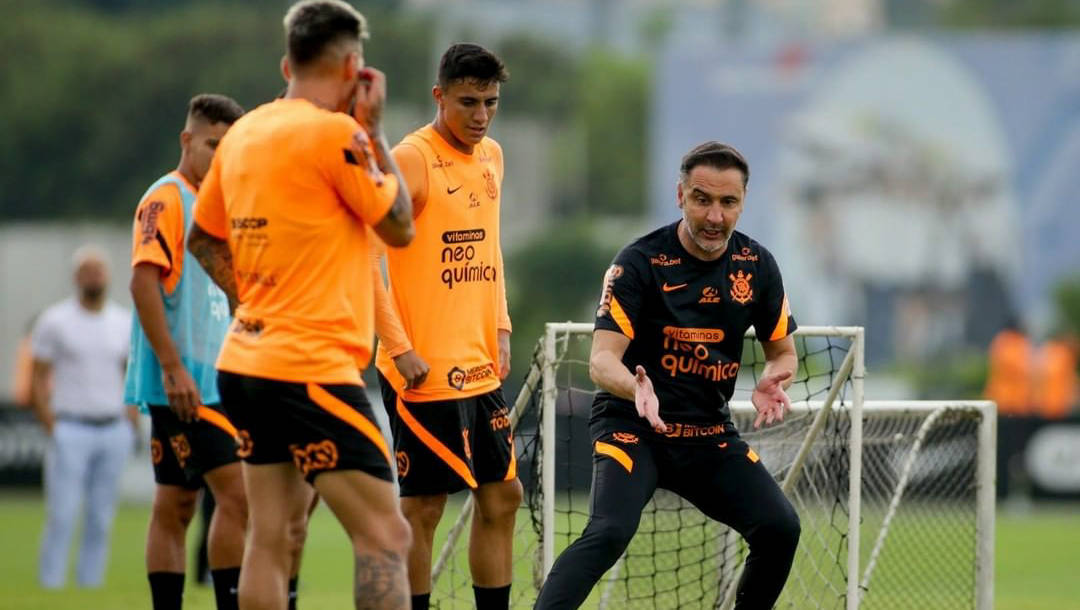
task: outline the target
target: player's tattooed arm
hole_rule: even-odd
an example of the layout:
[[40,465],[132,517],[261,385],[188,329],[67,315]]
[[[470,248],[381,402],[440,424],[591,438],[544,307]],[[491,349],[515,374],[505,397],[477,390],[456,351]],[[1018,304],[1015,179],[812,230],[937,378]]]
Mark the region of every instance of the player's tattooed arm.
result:
[[374,151],[374,161],[379,171],[385,174],[393,174],[398,180],[398,191],[389,213],[376,225],[375,230],[387,245],[398,247],[408,245],[415,233],[412,221],[412,205],[409,189],[398,166],[392,156],[382,125],[382,116],[386,101],[386,77],[383,72],[371,66],[367,66],[361,70],[352,115],[363,128],[353,139],[360,139],[354,145],[364,151],[368,150],[367,143],[362,140],[370,140],[371,147]]
[[380,237],[389,245],[398,247],[406,245],[410,242],[415,232],[413,221],[413,211],[410,190],[398,165],[390,152],[390,148],[384,135],[380,133],[373,136],[372,145],[375,152],[375,161],[382,172],[395,175],[399,186],[395,199],[388,213],[375,228]]
[[203,268],[215,284],[224,292],[228,299],[230,314],[234,315],[238,303],[236,279],[232,256],[227,241],[211,235],[202,229],[197,223],[193,223],[187,242],[187,248]]

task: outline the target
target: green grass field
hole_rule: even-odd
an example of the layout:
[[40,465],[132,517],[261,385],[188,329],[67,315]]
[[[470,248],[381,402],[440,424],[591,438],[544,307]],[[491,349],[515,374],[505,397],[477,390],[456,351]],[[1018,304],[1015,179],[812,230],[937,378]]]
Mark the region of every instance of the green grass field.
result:
[[[0,563],[0,609],[72,609],[85,610],[150,607],[142,560],[148,505],[121,505],[113,534],[113,544],[105,589],[88,592],[71,587],[54,593],[41,590],[36,583],[36,555],[42,527],[43,505],[39,495],[0,495],[0,540],[4,550]],[[1027,514],[999,513],[997,523],[995,596],[998,609],[1080,609],[1080,578],[1076,577],[1080,558],[1080,506],[1042,506]],[[351,558],[347,542],[327,510],[321,507],[313,519],[301,580],[301,607],[307,610],[350,608]],[[213,609],[211,590],[188,583],[185,609]],[[926,608],[934,605],[918,595],[920,601],[878,600],[885,603],[868,603],[867,607]],[[920,571],[936,568],[913,562],[908,578],[918,580]],[[526,578],[532,568],[524,562],[517,568]],[[902,536],[888,544],[909,545]],[[669,602],[657,607],[670,607]],[[957,565],[959,570],[971,568]]]

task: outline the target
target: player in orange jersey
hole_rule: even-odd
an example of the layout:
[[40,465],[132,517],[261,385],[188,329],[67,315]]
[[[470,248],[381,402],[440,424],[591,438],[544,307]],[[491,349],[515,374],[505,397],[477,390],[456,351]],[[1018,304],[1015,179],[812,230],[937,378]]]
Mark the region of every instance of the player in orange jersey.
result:
[[470,564],[478,609],[507,608],[510,588],[514,518],[521,500],[508,407],[501,390],[501,380],[509,373],[511,324],[507,310],[499,228],[503,160],[501,146],[486,135],[497,110],[501,84],[508,79],[504,65],[493,53],[475,44],[454,44],[443,54],[433,92],[437,112],[434,122],[406,136],[393,152],[409,185],[418,236],[408,247],[387,252],[389,295],[407,340],[391,342],[382,334],[376,360],[385,405],[392,420],[403,510],[414,532],[414,543],[408,558],[413,609],[426,608],[429,600],[432,543],[449,493],[471,488],[476,505],[470,541]]
[[[284,608],[296,524],[303,521],[312,495],[305,481],[313,485],[349,534],[356,560],[354,596],[357,608],[403,608],[408,603],[405,558],[411,537],[392,484],[389,448],[376,426],[356,364],[370,358],[373,328],[372,280],[367,225],[392,247],[408,245],[414,233],[408,190],[381,131],[386,79],[377,69],[364,68],[362,40],[367,35],[364,17],[341,0],[304,0],[290,8],[285,18],[287,52],[281,68],[289,86],[284,98],[261,106],[236,123],[223,140],[196,202],[196,226],[188,242],[189,249],[238,307],[217,364],[222,403],[243,440],[244,478],[250,506],[250,526],[239,587],[241,608]],[[344,113],[355,99],[354,116]]]

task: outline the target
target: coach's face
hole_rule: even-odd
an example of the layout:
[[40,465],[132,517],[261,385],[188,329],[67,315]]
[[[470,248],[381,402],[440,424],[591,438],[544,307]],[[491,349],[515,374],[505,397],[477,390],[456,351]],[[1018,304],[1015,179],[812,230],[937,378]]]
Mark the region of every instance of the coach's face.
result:
[[710,259],[715,258],[725,250],[742,211],[746,192],[742,172],[736,168],[719,169],[706,165],[698,165],[691,170],[685,180],[679,182],[677,189],[678,204],[684,219],[683,230],[700,252],[696,253]]
[[185,147],[186,153],[192,161],[191,167],[198,186],[202,181],[208,172],[214,155],[218,145],[230,126],[225,122],[211,123],[200,120],[192,121],[191,127],[182,134],[182,143]]

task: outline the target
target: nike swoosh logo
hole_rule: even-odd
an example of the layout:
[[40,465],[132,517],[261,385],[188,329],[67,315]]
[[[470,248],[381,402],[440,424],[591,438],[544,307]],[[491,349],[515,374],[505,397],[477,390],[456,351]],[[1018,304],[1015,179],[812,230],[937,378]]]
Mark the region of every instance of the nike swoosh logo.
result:
[[460,185],[452,190],[449,186],[446,190],[448,195],[452,195],[453,194],[462,188],[463,185]]
[[689,284],[685,283],[674,285],[669,285],[665,282],[662,287],[663,292],[670,292],[684,288]]

